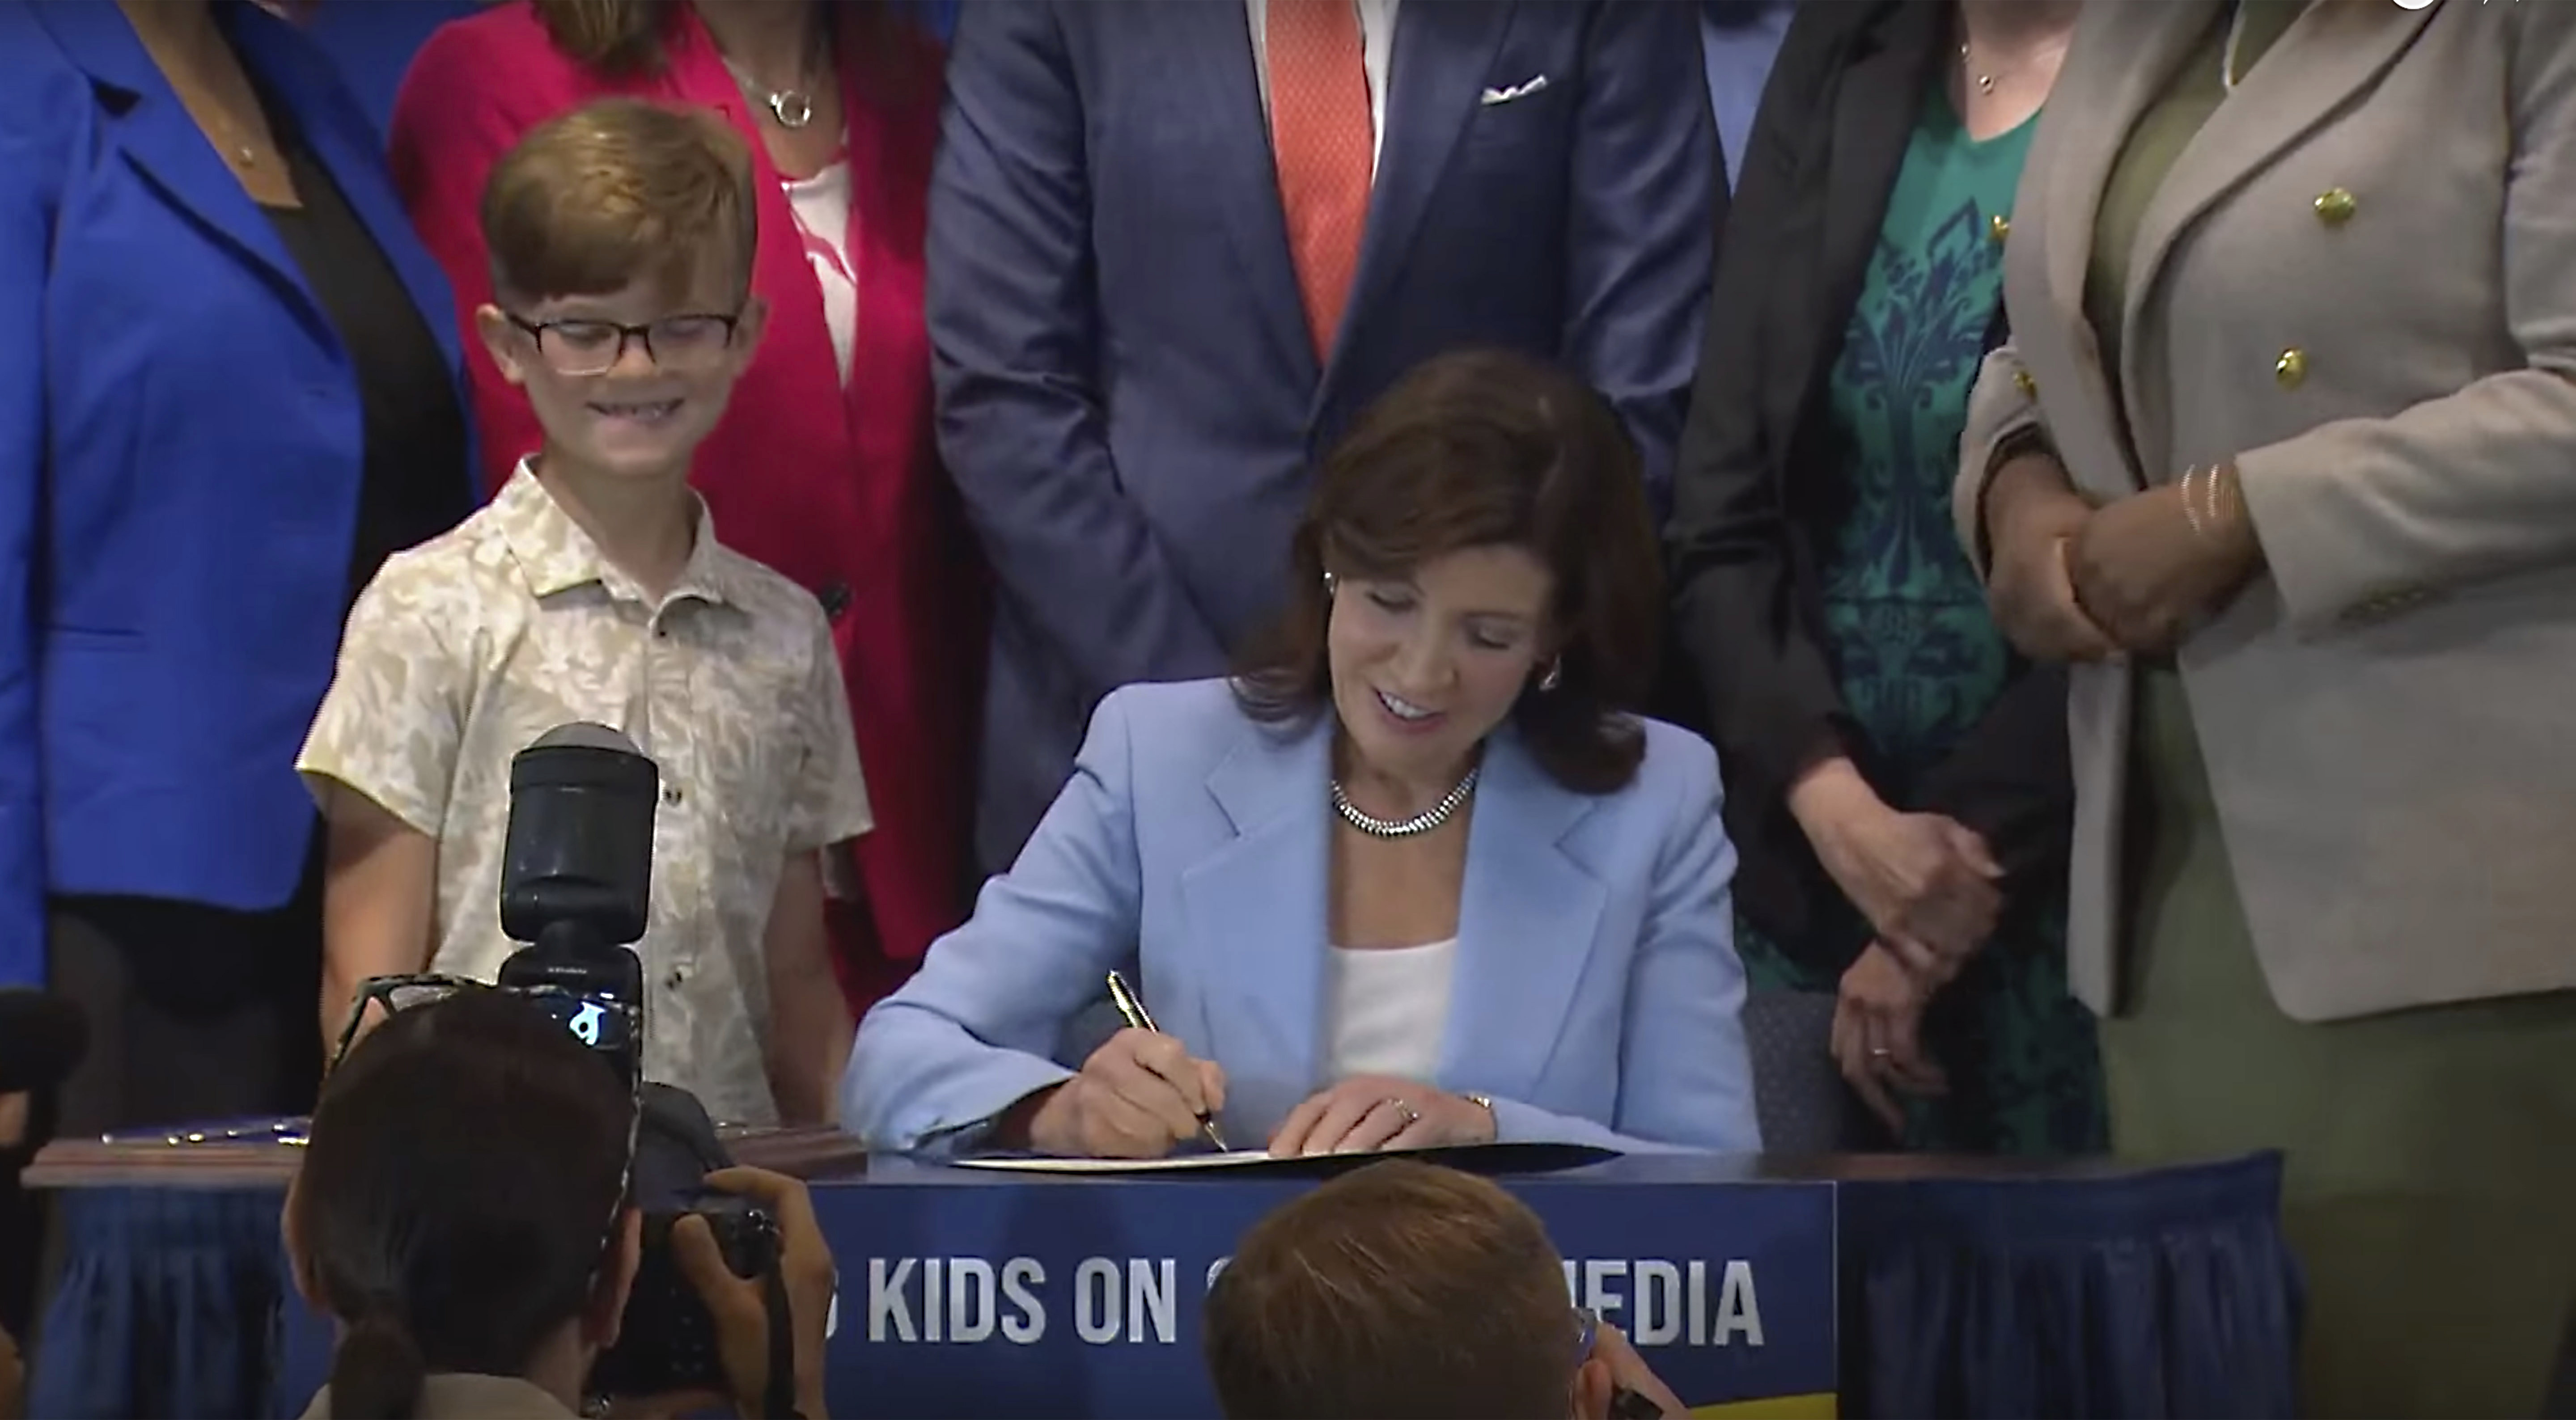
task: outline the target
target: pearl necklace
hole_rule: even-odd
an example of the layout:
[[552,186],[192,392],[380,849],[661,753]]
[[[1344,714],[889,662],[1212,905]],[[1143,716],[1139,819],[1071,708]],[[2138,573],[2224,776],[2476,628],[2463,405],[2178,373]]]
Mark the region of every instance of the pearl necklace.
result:
[[1481,766],[1471,766],[1462,779],[1431,808],[1409,818],[1398,820],[1382,819],[1369,814],[1352,803],[1339,779],[1332,779],[1329,784],[1331,802],[1338,815],[1354,829],[1373,837],[1396,838],[1415,836],[1438,828],[1451,818],[1472,795],[1479,778]]

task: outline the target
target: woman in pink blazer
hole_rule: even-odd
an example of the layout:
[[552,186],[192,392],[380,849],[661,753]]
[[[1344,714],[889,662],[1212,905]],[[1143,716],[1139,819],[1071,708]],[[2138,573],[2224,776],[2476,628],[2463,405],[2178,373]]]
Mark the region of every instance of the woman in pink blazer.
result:
[[[771,307],[766,338],[694,476],[726,542],[813,590],[834,624],[877,827],[856,849],[866,906],[835,913],[835,948],[855,1013],[901,983],[931,941],[964,918],[973,709],[984,644],[980,562],[934,453],[928,346],[922,315],[925,206],[941,96],[942,55],[935,41],[879,4],[845,0],[515,0],[440,28],[420,52],[397,97],[390,134],[395,175],[416,222],[454,285],[461,322],[492,297],[478,211],[489,168],[533,125],[598,96],[632,94],[715,109],[751,140],[762,176],[754,292]],[[495,488],[539,440],[532,413],[475,342],[466,341],[487,484]]]

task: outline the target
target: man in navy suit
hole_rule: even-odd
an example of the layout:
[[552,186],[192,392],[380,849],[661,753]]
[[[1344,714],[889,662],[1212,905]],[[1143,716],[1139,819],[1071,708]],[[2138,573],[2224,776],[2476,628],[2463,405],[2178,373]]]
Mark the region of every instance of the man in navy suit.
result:
[[1092,705],[1120,684],[1216,675],[1279,603],[1288,539],[1308,488],[1307,464],[1359,409],[1422,359],[1459,346],[1502,346],[1561,361],[1609,396],[1637,441],[1659,510],[1695,361],[1723,187],[1694,6],[1657,0],[1259,0],[1165,5],[992,0],[960,7],[928,234],[928,317],[935,351],[942,451],[987,547],[998,583],[977,844],[987,869],[1006,866],[1063,783]]

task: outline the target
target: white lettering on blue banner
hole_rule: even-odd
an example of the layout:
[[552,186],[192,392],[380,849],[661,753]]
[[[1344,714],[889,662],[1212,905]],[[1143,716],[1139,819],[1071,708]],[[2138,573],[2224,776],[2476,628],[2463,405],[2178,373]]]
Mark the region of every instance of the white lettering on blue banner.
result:
[[[867,1339],[874,1344],[1036,1344],[1046,1335],[1050,1300],[1045,1266],[1026,1256],[998,1260],[973,1257],[868,1259]],[[1763,1347],[1766,1338],[1753,1267],[1746,1260],[1586,1258],[1563,1262],[1568,1297],[1618,1326],[1640,1347]],[[1173,1258],[1089,1258],[1076,1265],[1070,1279],[1073,1332],[1087,1345],[1175,1345],[1178,1338],[1178,1261]],[[1212,1287],[1231,1259],[1219,1256],[1206,1267],[1203,1287]]]
[[1047,1321],[1039,1290],[1045,1283],[1045,1269],[1034,1257],[1005,1259],[998,1269],[988,1258],[869,1258],[868,1269],[867,1339],[872,1343],[984,1343],[998,1336],[1012,1344],[1031,1345],[1042,1339]]
[[1729,1259],[1719,1269],[1716,1296],[1710,1296],[1708,1260],[1618,1259],[1569,1259],[1563,1264],[1567,1291],[1576,1305],[1593,1310],[1627,1334],[1640,1347],[1683,1345],[1691,1347],[1764,1346],[1764,1333],[1753,1270],[1747,1259]]

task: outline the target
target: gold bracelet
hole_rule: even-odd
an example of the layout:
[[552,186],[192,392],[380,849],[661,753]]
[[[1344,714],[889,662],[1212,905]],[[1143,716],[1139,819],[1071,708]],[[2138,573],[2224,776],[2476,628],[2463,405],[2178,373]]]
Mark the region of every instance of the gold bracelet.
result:
[[2210,471],[2209,486],[2212,521],[2222,525],[2240,520],[2245,515],[2240,478],[2229,465],[2214,465]]

